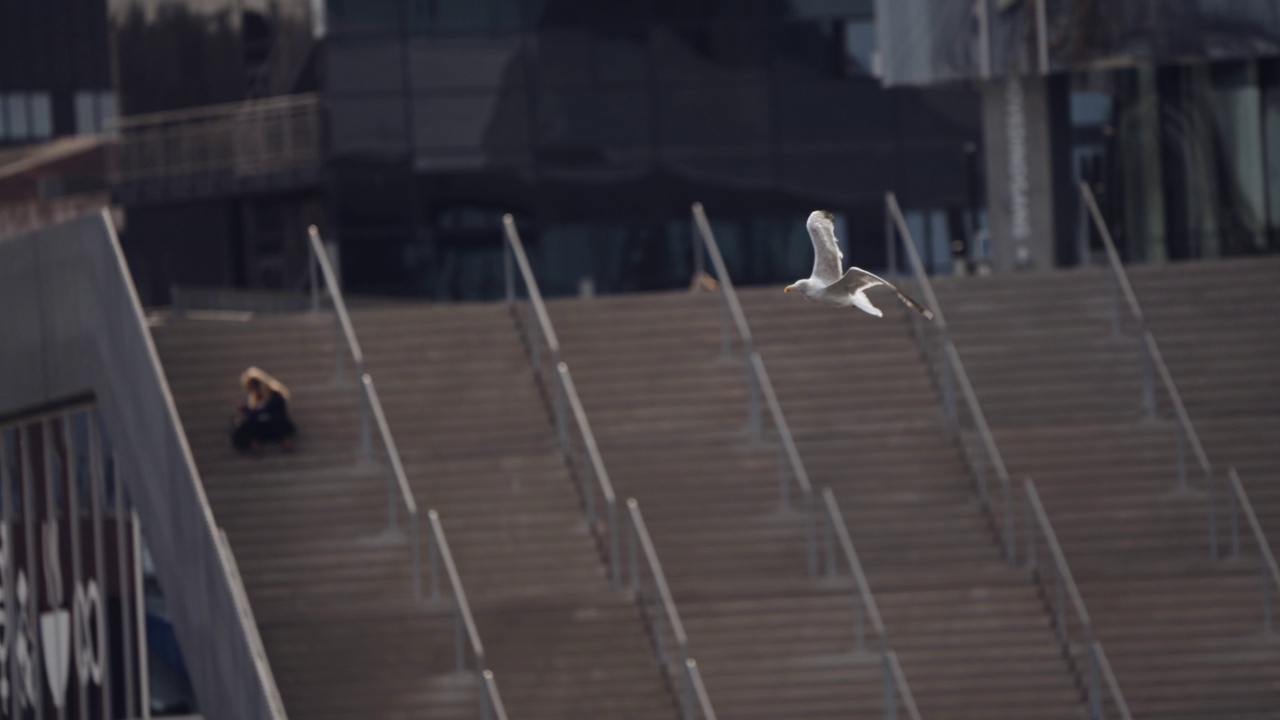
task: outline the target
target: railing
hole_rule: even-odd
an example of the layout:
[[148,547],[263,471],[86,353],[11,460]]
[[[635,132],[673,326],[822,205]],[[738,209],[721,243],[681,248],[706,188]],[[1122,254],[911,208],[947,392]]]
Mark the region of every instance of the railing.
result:
[[413,559],[413,577],[415,598],[421,599],[421,582],[419,557],[419,520],[417,506],[404,471],[398,449],[390,430],[373,379],[365,370],[365,359],[351,320],[343,293],[316,226],[312,225],[308,231],[309,235],[312,311],[319,312],[319,284],[315,281],[317,268],[333,302],[336,328],[335,333],[339,338],[335,343],[335,379],[340,382],[344,375],[344,357],[350,353],[358,380],[356,389],[359,411],[359,431],[362,454],[365,461],[373,461],[370,415],[375,419],[388,463],[388,516],[389,528],[394,534],[398,529],[398,498],[405,508],[410,524]]
[[[1101,643],[1095,639],[1092,622],[1032,479],[1025,479],[1024,486],[1027,521],[1027,559],[1028,567],[1041,588],[1053,613],[1056,636],[1065,654],[1074,658],[1077,649],[1083,649],[1086,661],[1085,680],[1086,700],[1090,717],[1094,720],[1105,719],[1103,681],[1114,706],[1124,720],[1133,720]],[[1050,558],[1047,568],[1040,566],[1038,546],[1042,540]],[[1082,637],[1077,643],[1072,636],[1072,616],[1069,609],[1074,611],[1075,625]]]
[[1273,590],[1280,591],[1280,571],[1273,553],[1235,468],[1229,470],[1228,494],[1230,510],[1229,514],[1232,555],[1239,558],[1241,551],[1239,524],[1239,516],[1242,510],[1258,548],[1260,559],[1260,586],[1263,611],[1263,625],[1265,634],[1270,635],[1273,629]]
[[837,543],[854,580],[854,606],[856,651],[862,652],[866,650],[864,617],[869,618],[876,640],[876,650],[881,654],[885,717],[894,720],[897,716],[897,703],[900,698],[910,720],[920,720],[920,714],[895,652],[891,648],[877,605],[831,488],[824,488],[822,495],[826,511],[824,529],[826,553],[826,573],[829,578],[837,577]]
[[[531,366],[551,396],[557,440],[579,483],[587,520],[592,532],[597,534],[608,563],[611,586],[616,589],[620,586],[621,564],[619,541],[618,506],[615,493],[589,421],[581,402],[568,365],[562,362],[559,342],[512,216],[504,215],[504,266],[507,303],[528,341]],[[534,317],[533,321],[517,302],[517,270],[530,302],[528,306]],[[600,528],[596,498],[597,487],[605,508],[605,528]],[[574,420],[571,429],[565,411],[571,412]]]
[[[817,574],[814,495],[811,483],[761,356],[757,349],[738,296],[701,203],[694,203],[692,207],[693,231],[710,258],[720,286],[722,352],[726,358],[730,358],[732,345],[730,321],[736,326],[742,345],[747,368],[748,414],[752,441],[759,444],[762,440],[762,425],[760,396],[764,395],[779,443],[779,490],[782,504],[785,509],[791,508],[791,480],[795,482],[800,491],[804,524],[805,565],[810,578]],[[694,239],[696,267],[701,268],[699,241]]]
[[251,177],[279,173],[319,171],[321,156],[320,100],[314,93],[200,107],[184,110],[121,117],[118,122],[120,138],[118,161],[118,181],[124,184],[155,180],[186,179],[201,176]]
[[1121,334],[1121,316],[1119,296],[1122,295],[1137,326],[1139,337],[1141,398],[1147,417],[1155,417],[1157,410],[1152,369],[1153,365],[1169,398],[1177,425],[1175,434],[1178,481],[1178,488],[1185,491],[1188,487],[1185,445],[1188,441],[1203,473],[1207,498],[1207,519],[1210,555],[1214,558],[1218,558],[1218,543],[1216,498],[1217,490],[1213,471],[1178,390],[1131,285],[1108,227],[1102,216],[1094,195],[1088,184],[1082,181],[1080,187],[1082,199],[1103,241],[1112,273],[1111,298],[1112,333],[1119,338]]
[[[589,421],[581,402],[568,365],[562,361],[559,342],[512,216],[504,215],[504,265],[507,302],[529,345],[530,362],[541,383],[552,395],[552,403],[558,441],[575,475],[579,477],[585,512],[593,533],[597,534],[606,551],[612,588],[620,587],[622,559],[619,543],[619,522],[616,497]],[[667,628],[674,634],[685,685],[680,693],[682,720],[694,720],[696,708],[703,720],[715,720],[716,716],[696,662],[689,654],[687,638],[663,571],[636,500],[628,499],[630,563],[629,585],[644,608],[645,589],[640,571],[639,554],[643,552],[656,597],[650,629],[657,659],[671,679],[666,639]],[[600,528],[595,496],[597,486],[606,507],[606,527]],[[517,272],[530,300],[527,311],[517,304]],[[574,415],[572,426],[567,422],[566,410]]]
[[[336,379],[340,381],[344,374],[344,357],[349,351],[359,380],[357,389],[360,411],[360,434],[363,457],[367,461],[372,460],[372,445],[369,418],[371,412],[387,457],[388,471],[388,507],[389,529],[393,536],[398,532],[399,505],[403,505],[411,526],[409,536],[414,600],[422,601],[419,525],[419,512],[381,402],[372,378],[365,370],[364,356],[348,311],[344,295],[315,225],[309,227],[312,312],[320,310],[320,287],[315,276],[318,270],[333,302],[336,324]],[[454,597],[456,667],[459,672],[466,671],[465,648],[468,643],[476,662],[483,720],[505,720],[506,715],[491,672],[486,668],[484,649],[437,511],[431,508],[427,513],[430,528],[428,558],[431,600],[440,600],[440,564],[444,566]]]
[[[995,440],[959,354],[950,337],[948,325],[895,195],[886,193],[886,226],[888,246],[892,257],[896,238],[900,237],[916,281],[934,318],[930,325],[936,330],[938,348],[940,352],[939,375],[945,416],[949,429],[964,451],[965,456],[976,476],[979,498],[985,508],[991,513],[987,466],[993,469],[1000,486],[1003,507],[1000,513],[999,531],[1007,562],[1016,563],[1016,533],[1012,484],[1003,457]],[[971,442],[965,435],[958,413],[955,388],[958,384],[976,438]],[[925,326],[918,314],[913,314],[915,334],[922,351],[932,356],[925,336]]]
[[467,670],[465,647],[469,646],[476,666],[482,720],[506,720],[506,714],[492,672],[487,669],[485,651],[441,522],[436,510],[432,509],[427,513],[431,531],[429,557],[431,598],[437,601],[440,597],[440,567],[442,563],[454,597],[455,657],[456,669],[460,674]]
[[[626,501],[630,525],[629,541],[630,555],[630,586],[643,607],[652,607],[652,619],[650,629],[657,656],[668,678],[672,678],[667,637],[668,630],[673,636],[685,687],[679,692],[682,720],[693,720],[699,716],[704,720],[716,720],[716,716],[707,693],[696,661],[690,656],[687,636],[637,502],[633,497]],[[647,590],[639,559],[642,553],[652,589]]]

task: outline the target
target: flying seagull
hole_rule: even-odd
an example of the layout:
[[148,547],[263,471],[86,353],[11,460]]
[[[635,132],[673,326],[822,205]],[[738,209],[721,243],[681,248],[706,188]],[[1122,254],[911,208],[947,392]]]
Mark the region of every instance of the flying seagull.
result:
[[809,301],[840,307],[855,306],[867,313],[877,317],[883,317],[882,311],[873,305],[865,293],[870,288],[881,285],[893,290],[902,302],[928,319],[933,320],[933,312],[903,293],[890,283],[875,275],[859,268],[851,267],[842,275],[842,256],[833,228],[833,215],[829,211],[817,210],[810,214],[806,226],[814,246],[815,260],[811,278],[799,280],[785,288],[785,292],[800,291]]

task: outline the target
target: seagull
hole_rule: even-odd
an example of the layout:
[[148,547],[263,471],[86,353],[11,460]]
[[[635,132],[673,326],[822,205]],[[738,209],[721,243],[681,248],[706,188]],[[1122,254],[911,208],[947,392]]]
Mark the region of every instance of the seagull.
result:
[[800,291],[809,301],[839,307],[854,306],[873,316],[883,317],[882,311],[871,303],[865,293],[870,288],[881,285],[893,290],[902,302],[928,319],[933,320],[933,312],[900,291],[890,283],[871,273],[853,266],[842,275],[842,255],[834,233],[832,212],[817,209],[809,215],[806,226],[814,246],[815,260],[811,278],[799,280],[785,288],[784,292]]

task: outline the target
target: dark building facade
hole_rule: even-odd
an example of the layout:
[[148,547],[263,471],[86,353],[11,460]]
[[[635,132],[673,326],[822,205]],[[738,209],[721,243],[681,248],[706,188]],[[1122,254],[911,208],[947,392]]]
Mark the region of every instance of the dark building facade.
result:
[[113,87],[108,43],[106,6],[102,0],[8,0],[0,3],[0,152],[6,147],[47,140],[57,136],[105,132],[117,111]]
[[[873,268],[884,264],[884,192],[896,190],[937,265],[949,265],[953,242],[966,245],[981,220],[980,96],[966,87],[884,89],[880,82],[874,3],[869,0],[622,0],[336,0],[269,4],[254,18],[238,4],[199,3],[203,18],[185,4],[112,0],[122,103],[126,115],[252,98],[250,75],[276,77],[257,96],[315,91],[322,110],[321,169],[314,184],[185,193],[162,189],[128,196],[128,238],[153,301],[161,300],[168,282],[293,287],[305,276],[302,226],[314,220],[339,247],[344,284],[353,292],[454,299],[494,297],[501,292],[500,215],[515,213],[544,287],[551,293],[575,293],[585,278],[603,292],[675,287],[689,282],[691,268],[689,204],[701,200],[712,216],[734,276],[748,282],[791,280],[810,270],[811,252],[801,220],[817,206],[836,211],[851,261]],[[172,238],[195,217],[199,219],[197,261],[184,260]],[[277,249],[272,274],[254,262],[260,244]],[[178,42],[160,27],[164,22],[196,34]]]
[[1125,255],[1136,262],[1280,252],[1280,1],[1267,0],[1117,0],[1111,2],[1011,0],[885,0],[880,18],[887,84],[933,86],[957,83],[981,89],[983,100],[985,162],[994,257],[1000,267],[1064,265],[1081,261],[1099,249],[1098,240],[1085,235],[1078,220],[1077,183],[1089,182]]

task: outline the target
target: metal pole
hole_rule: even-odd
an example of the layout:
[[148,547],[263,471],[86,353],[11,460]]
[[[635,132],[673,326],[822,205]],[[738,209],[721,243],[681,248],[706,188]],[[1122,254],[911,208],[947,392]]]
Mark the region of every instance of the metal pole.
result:
[[357,364],[357,388],[358,398],[361,447],[365,461],[372,461],[372,448],[370,418],[370,402],[367,375],[364,371],[363,360]]
[[566,391],[563,380],[558,370],[564,365],[560,358],[558,350],[552,352],[552,367],[556,370],[555,374],[556,380],[554,384],[555,391],[553,399],[557,436],[563,451],[568,451],[568,439],[566,415]]
[[1056,599],[1055,606],[1055,613],[1058,630],[1059,641],[1065,647],[1068,642],[1068,636],[1066,624],[1065,599],[1065,588],[1060,569],[1053,563],[1050,564],[1054,567],[1053,576],[1054,574],[1055,594]]
[[1039,73],[1046,76],[1049,72],[1049,50],[1047,36],[1047,23],[1046,0],[1036,0],[1035,4],[1036,20],[1036,30]]
[[439,569],[439,557],[438,559],[439,550],[438,543],[433,524],[432,531],[428,533],[429,541],[428,553],[429,557],[429,575],[431,594],[432,600],[438,600],[440,596]]
[[454,601],[454,625],[455,647],[456,669],[459,674],[465,672],[465,658],[463,646],[463,624],[461,610],[461,605],[457,599],[456,587],[454,591],[455,596]]
[[341,324],[341,317],[339,312],[335,309],[334,317],[335,323],[335,348],[336,352],[335,371],[335,382],[340,382],[344,374],[343,370],[344,366],[345,343],[344,336]]
[[692,670],[687,663],[684,664],[685,674],[685,687],[682,696],[682,717],[686,720],[693,720],[694,716],[693,711],[693,704],[694,696]]
[[1103,720],[1099,661],[1097,655],[1097,646],[1093,643],[1092,630],[1088,629],[1086,633],[1086,644],[1088,648],[1089,664],[1088,696],[1091,715],[1095,720]]
[[895,241],[895,228],[893,216],[889,209],[888,201],[886,198],[885,211],[885,224],[886,254],[887,274],[891,277],[897,274],[897,263]]
[[311,309],[311,313],[318,313],[320,306],[320,297],[318,283],[318,273],[317,268],[318,262],[313,244],[308,243],[308,269],[310,289]]
[[700,280],[705,273],[705,263],[702,240],[700,231],[694,221],[692,229],[691,237],[694,277],[695,281]]
[[883,679],[884,698],[887,720],[896,720],[897,716],[897,694],[891,664],[888,653],[882,651]]
[[979,482],[979,492],[980,500],[985,507],[989,502],[989,498],[986,467],[986,445],[981,440],[975,437],[973,441],[978,447],[972,454],[974,458],[975,467]]
[[1027,558],[1028,563],[1027,566],[1031,572],[1038,573],[1038,565],[1036,545],[1036,535],[1034,521],[1034,512],[1031,503],[1024,492],[1024,500],[1026,511]]
[[[639,597],[640,591],[638,561],[637,555],[638,533],[634,523],[634,517],[629,522],[631,531],[629,535],[630,567],[630,585]],[[632,501],[630,499],[627,504],[630,505]]]
[[1150,346],[1151,340],[1149,332],[1144,330],[1140,337],[1140,376],[1142,399],[1144,409],[1148,418],[1155,417],[1156,412],[1155,393],[1154,395],[1153,361]]
[[510,240],[508,237],[504,243],[504,271],[506,300],[509,307],[514,303],[515,297],[514,257]]
[[143,720],[151,719],[149,664],[149,658],[145,617],[145,594],[143,572],[143,546],[137,512],[133,509],[131,516],[133,534],[134,568],[135,611],[137,627],[137,638],[139,659],[138,668],[139,694],[139,707]]
[[1089,223],[1088,210],[1082,194],[1078,194],[1078,213],[1077,244],[1078,264],[1082,267],[1088,266],[1091,262],[1089,244]]
[[[129,594],[126,590],[129,586],[128,557],[126,550],[126,524],[124,508],[124,490],[119,474],[118,464],[113,456],[112,461],[115,496],[115,517],[117,536],[117,551],[121,599],[122,637],[133,638],[132,619],[129,610]],[[126,639],[124,643],[125,696],[126,718],[136,718],[136,690],[133,677],[135,666],[133,656],[133,647],[130,641]]]
[[594,488],[595,480],[594,463],[591,458],[587,458],[582,471],[582,478],[583,490],[586,508],[586,514],[589,525],[594,528],[596,520],[595,495]]

